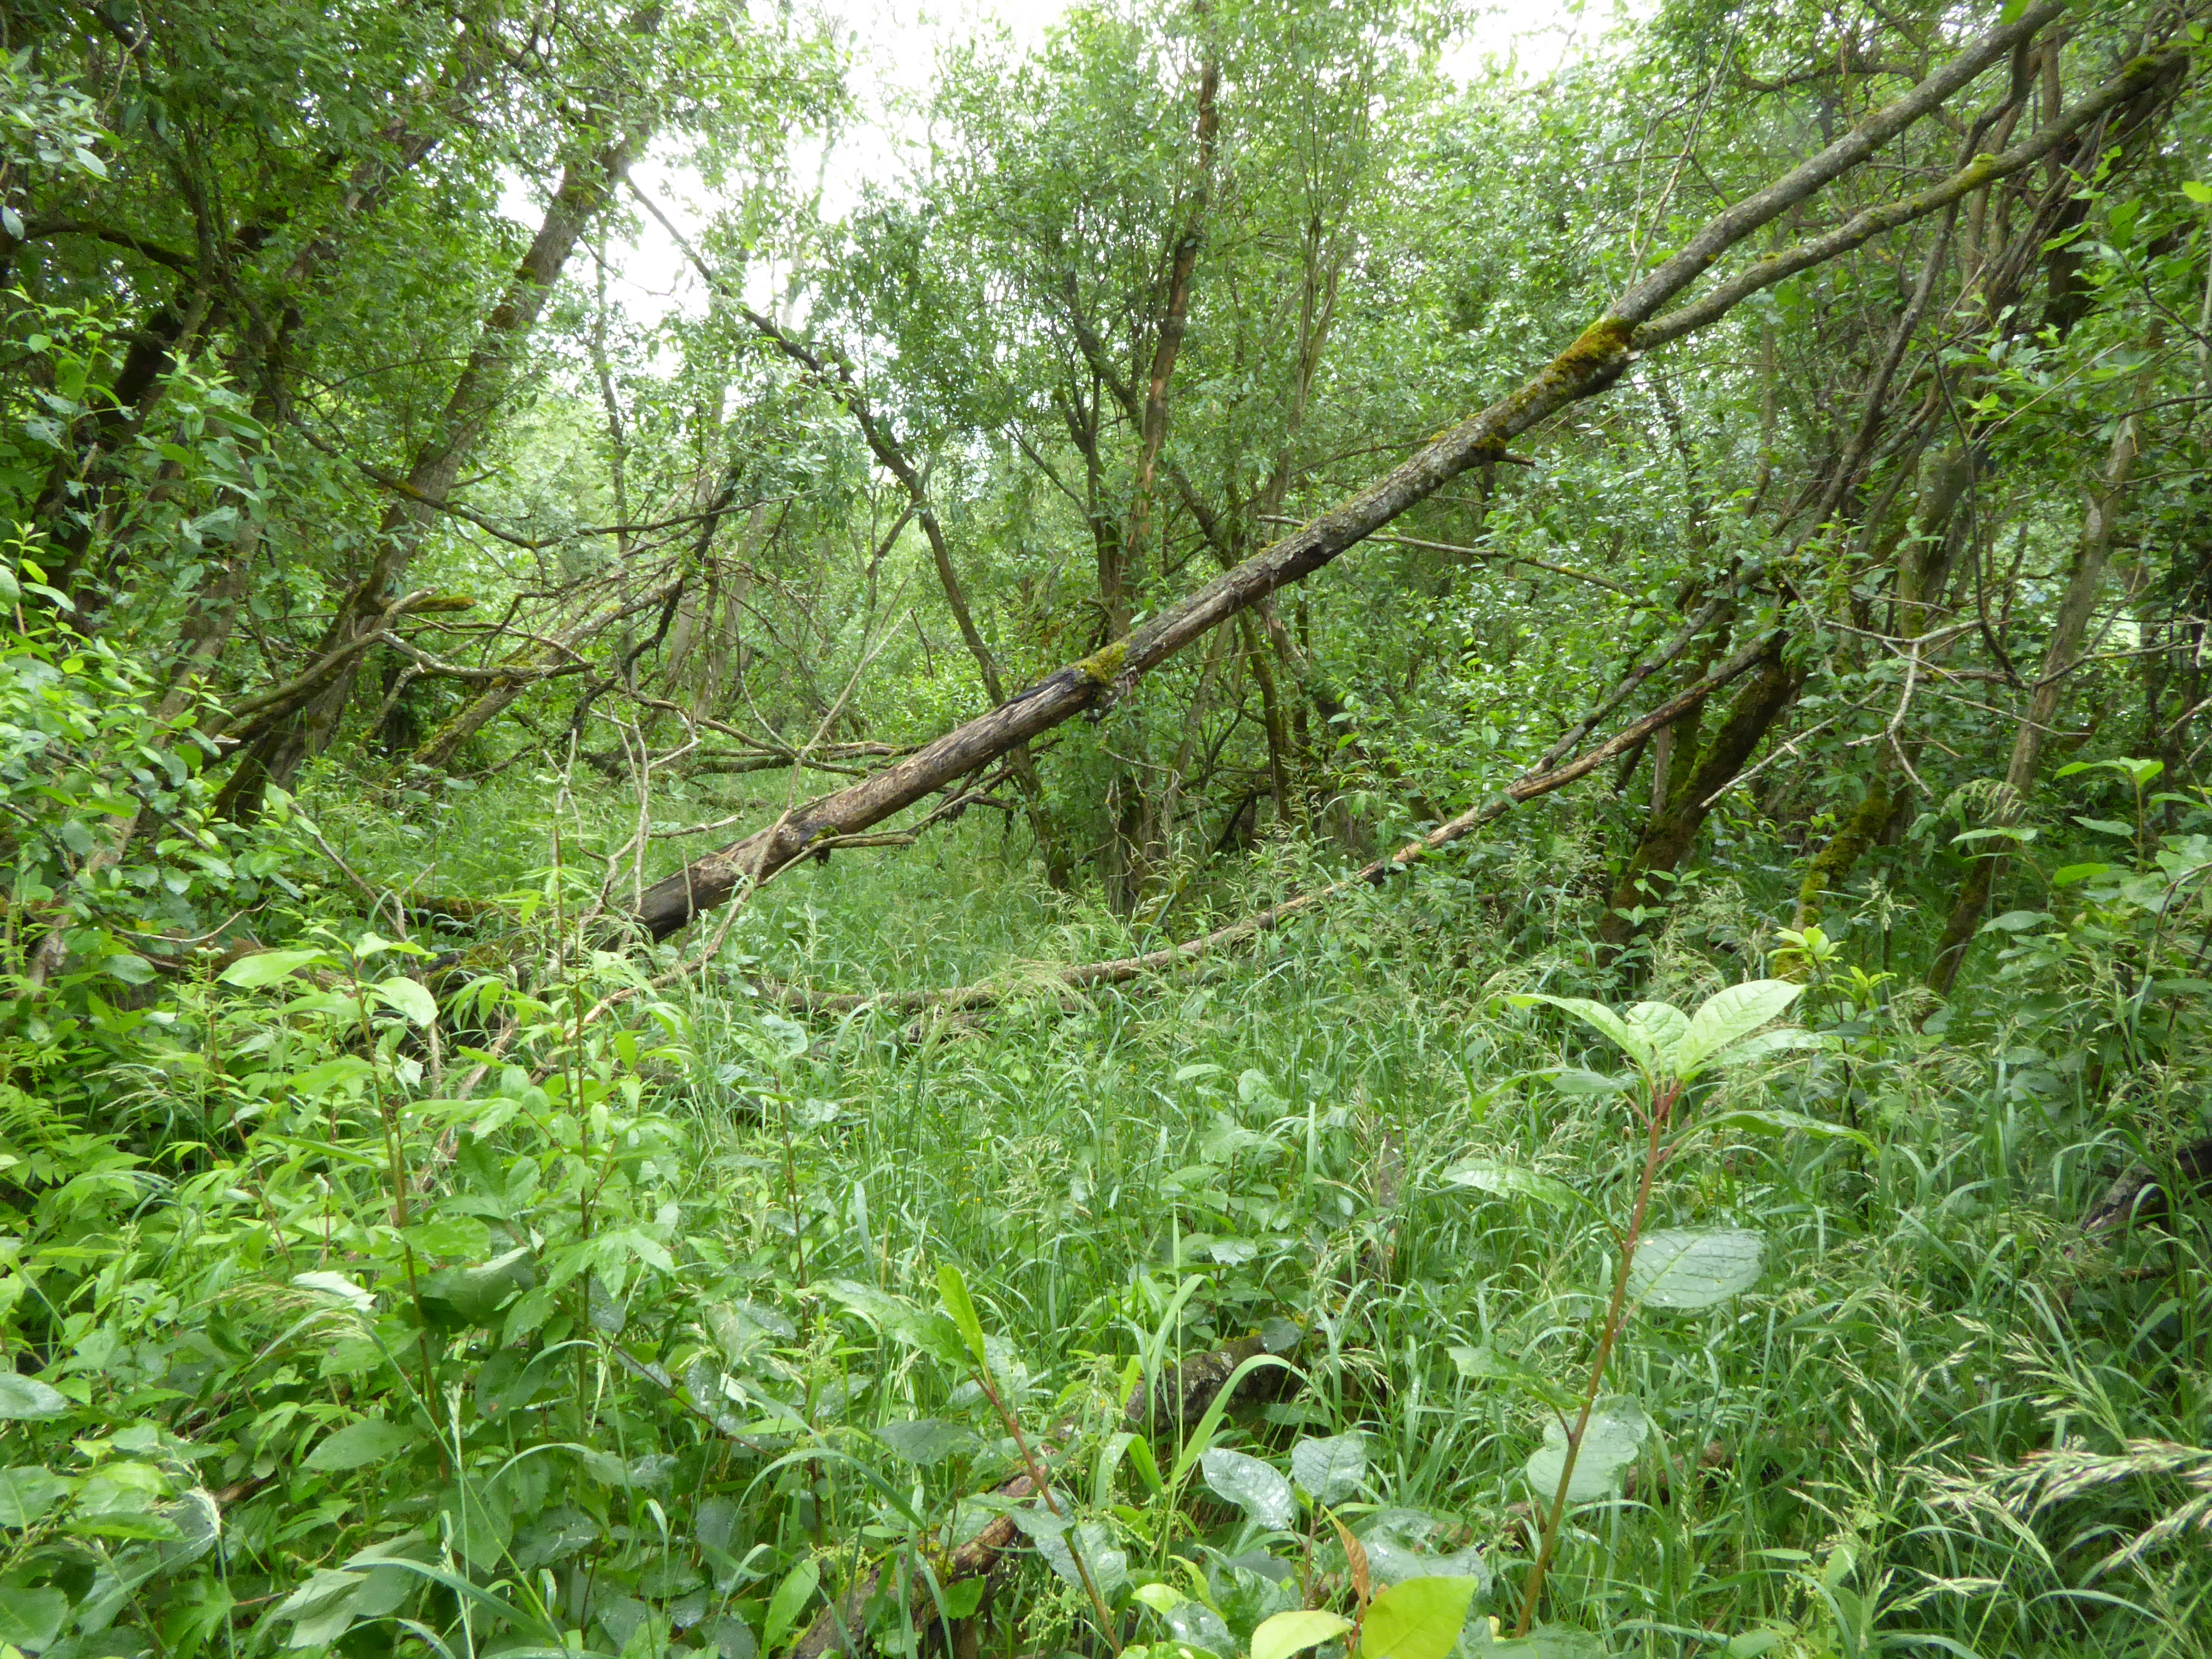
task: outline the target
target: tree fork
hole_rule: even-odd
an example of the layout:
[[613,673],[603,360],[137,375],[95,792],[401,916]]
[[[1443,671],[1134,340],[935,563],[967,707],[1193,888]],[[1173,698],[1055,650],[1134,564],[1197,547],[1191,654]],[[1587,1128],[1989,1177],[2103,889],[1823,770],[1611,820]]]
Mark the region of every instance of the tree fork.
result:
[[963,1010],[993,1005],[1017,994],[1025,985],[1054,983],[1072,990],[1122,982],[1180,967],[1281,927],[1298,916],[1364,887],[1374,887],[1517,808],[1572,784],[1644,743],[1654,731],[1670,723],[1751,669],[1780,643],[1777,635],[1743,649],[1699,681],[1572,761],[1557,765],[1551,756],[1499,792],[1419,838],[1324,888],[1302,894],[1189,940],[1136,957],[1063,967],[1042,976],[1013,974],[964,986],[876,996],[806,991],[797,988],[763,986],[793,1008],[808,1012],[849,1012],[871,1006],[911,1012],[936,1008]]
[[[2062,0],[2049,0],[1966,45],[1943,67],[1773,183],[1719,213],[1519,390],[1437,438],[1351,501],[1321,515],[1084,659],[1066,665],[1010,702],[945,734],[894,766],[848,788],[793,807],[761,831],[696,860],[644,892],[631,920],[650,939],[665,939],[738,892],[796,861],[818,837],[860,832],[1058,724],[1121,696],[1143,675],[1237,612],[1321,568],[1469,468],[1502,453],[1511,439],[1570,404],[1607,390],[1625,371],[1639,334],[1669,300],[1698,280],[1728,250],[1854,168],[2066,12]],[[1691,317],[1678,310],[1652,339],[1674,339],[1724,314],[1737,301],[1787,275],[1772,258],[1726,285]],[[1955,198],[1923,191],[1838,252],[1896,224],[1942,210]],[[2024,167],[2051,147],[1980,161],[1984,181],[1999,166]]]
[[1629,942],[1641,928],[1633,918],[1647,876],[1673,872],[1689,854],[1710,809],[1708,803],[1728,787],[1766,733],[1794,700],[1802,683],[1802,672],[1784,660],[1779,635],[1762,642],[1763,659],[1759,674],[1740,691],[1730,713],[1692,772],[1672,795],[1667,811],[1654,817],[1623,872],[1598,932],[1610,955]]

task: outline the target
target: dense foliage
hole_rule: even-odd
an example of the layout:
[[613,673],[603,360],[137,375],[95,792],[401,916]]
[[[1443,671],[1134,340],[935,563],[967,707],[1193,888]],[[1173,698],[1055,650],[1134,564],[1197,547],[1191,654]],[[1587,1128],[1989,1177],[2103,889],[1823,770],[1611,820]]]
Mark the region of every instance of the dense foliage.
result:
[[[1469,18],[1431,0],[1230,0],[1074,9],[1030,52],[985,32],[940,53],[898,168],[829,214],[821,160],[861,120],[842,24],[766,3],[9,0],[0,30],[0,1656],[476,1655],[1414,1659],[1602,1655],[2212,1655],[2212,106],[2195,0],[1942,7],[1669,0],[1530,78],[1446,72]],[[678,248],[702,303],[660,310],[624,282],[625,250],[649,234]],[[648,157],[714,204],[688,216],[641,181]]]

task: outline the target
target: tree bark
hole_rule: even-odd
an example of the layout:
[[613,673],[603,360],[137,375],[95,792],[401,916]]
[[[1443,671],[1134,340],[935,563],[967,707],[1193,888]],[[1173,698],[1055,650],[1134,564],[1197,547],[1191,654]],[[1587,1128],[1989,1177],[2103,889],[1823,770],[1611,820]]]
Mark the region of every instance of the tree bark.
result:
[[[624,131],[567,167],[538,231],[488,319],[429,437],[417,449],[400,496],[386,510],[379,526],[378,550],[364,576],[343,596],[315,654],[323,658],[380,628],[389,591],[403,580],[427,532],[510,387],[516,361],[570,254],[642,148],[648,134],[639,128]],[[340,672],[284,709],[240,761],[217,801],[217,811],[243,821],[256,817],[270,783],[286,784],[303,760],[327,745],[351,696],[359,659],[356,654]]]
[[1792,702],[1802,682],[1802,673],[1785,661],[1778,640],[1769,643],[1759,671],[1737,696],[1727,720],[1690,772],[1671,791],[1666,810],[1652,817],[1616,885],[1598,935],[1609,951],[1617,951],[1641,930],[1634,915],[1651,875],[1674,872],[1688,855],[1710,810],[1708,801],[1727,788],[1778,719]]
[[1101,595],[1110,638],[1128,631],[1132,590],[1141,579],[1144,556],[1150,538],[1156,475],[1168,428],[1168,392],[1186,331],[1197,258],[1203,243],[1206,216],[1210,205],[1218,129],[1216,98],[1219,78],[1218,65],[1210,53],[1202,67],[1197,102],[1196,131],[1199,150],[1199,179],[1170,255],[1168,292],[1158,326],[1139,420],[1139,450],[1117,566],[1111,573],[1103,573]]
[[[631,920],[649,938],[666,938],[708,909],[795,862],[818,838],[862,831],[1076,714],[1107,703],[1146,673],[1243,609],[1322,568],[1472,466],[1502,454],[1509,441],[1567,405],[1607,390],[1627,367],[1633,341],[1657,319],[1666,339],[1679,338],[1765,286],[1768,259],[1724,287],[1725,299],[1659,318],[1660,309],[1736,244],[1861,163],[2066,10],[2060,0],[2051,0],[1977,39],[1912,89],[1768,186],[1715,216],[1680,252],[1624,295],[1568,348],[1513,393],[1437,437],[1378,481],[1080,661],[1070,664],[1001,707],[942,736],[892,767],[844,789],[793,807],[765,829],[692,862],[643,893]],[[1899,223],[1948,204],[1941,199],[1892,220]]]
[[[2019,725],[1991,827],[2012,828],[2023,817],[2052,719],[2057,714],[2092,612],[2109,553],[2118,511],[2141,449],[2140,416],[2124,418],[2112,441],[2100,477],[2093,489],[2069,569],[2069,580],[2046,647],[2041,677],[2034,684]],[[2008,860],[2004,851],[1995,851],[1975,859],[1960,890],[1929,968],[1926,983],[1940,995],[1949,995],[1997,878]]]
[[[1778,641],[1767,639],[1745,649],[1645,716],[1565,764],[1544,762],[1492,796],[1334,884],[1291,898],[1190,940],[1141,955],[1058,969],[1046,977],[1073,990],[1119,983],[1183,967],[1273,931],[1340,896],[1382,884],[1407,868],[1526,804],[1572,784],[1645,743],[1654,731],[1677,720],[1767,657]],[[995,1004],[1040,983],[1035,973],[1022,972],[957,987],[867,996],[769,986],[787,1006],[803,1012],[842,1013],[872,1006],[912,1012],[934,1008],[964,1010]]]

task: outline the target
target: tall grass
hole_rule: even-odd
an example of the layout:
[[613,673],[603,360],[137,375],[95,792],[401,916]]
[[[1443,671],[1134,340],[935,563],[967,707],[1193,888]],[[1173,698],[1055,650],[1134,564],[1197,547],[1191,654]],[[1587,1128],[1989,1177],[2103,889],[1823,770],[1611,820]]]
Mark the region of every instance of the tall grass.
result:
[[[977,1024],[860,1014],[819,1033],[805,1066],[795,1154],[809,1269],[927,1297],[934,1263],[957,1262],[1042,1393],[1106,1386],[1188,1274],[1202,1274],[1177,1340],[1209,1346],[1279,1315],[1304,1325],[1304,1393],[1240,1431],[1261,1443],[1358,1428],[1369,1434],[1377,1497],[1456,1522],[1499,1567],[1528,1551],[1530,1512],[1519,1465],[1541,1433],[1543,1408],[1467,1365],[1482,1348],[1564,1382],[1574,1373],[1612,1245],[1593,1206],[1491,1195],[1442,1179],[1470,1158],[1512,1162],[1597,1199],[1622,1160],[1623,1117],[1605,1101],[1562,1096],[1533,1073],[1594,1060],[1557,1022],[1507,1010],[1499,994],[1559,977],[1564,957],[1512,960],[1482,938],[1495,915],[1460,872],[1267,943],[1249,964],[1103,996],[1067,1012],[1053,999],[1011,1005]],[[1717,1134],[1695,1140],[1665,1182],[1654,1224],[1741,1224],[1766,1235],[1765,1273],[1751,1293],[1707,1313],[1645,1313],[1624,1343],[1618,1383],[1642,1398],[1664,1432],[1624,1499],[1583,1513],[1554,1580],[1557,1605],[1628,1652],[1755,1651],[1767,1630],[1792,1651],[2185,1655],[2212,1651],[2201,1531],[2098,1573],[2093,1565],[2181,1503],[2187,1484],[2173,1474],[2116,1474],[2057,1501],[2025,1497],[2015,1471],[2054,1451],[2204,1442],[2211,1301],[2199,1229],[2108,1246],[2081,1240],[2071,1221],[2116,1163],[2132,1107],[2094,1097],[2081,1067],[2051,1064],[2063,1024],[1917,1032],[1918,1006],[1886,985],[1856,1001],[1839,973],[1807,1000],[1833,1051],[1729,1087],[1724,1104],[1779,1105],[1863,1129],[1869,1141]],[[949,982],[1054,946],[1073,958],[1127,945],[1115,923],[954,856],[940,883],[849,860],[769,890],[740,930],[744,950],[773,972],[841,988]],[[703,1139],[766,1161],[783,1156],[776,1115],[696,1079],[684,1094]],[[1740,966],[1702,957],[1669,968],[1686,984]],[[707,1000],[701,1030],[750,1016]]]

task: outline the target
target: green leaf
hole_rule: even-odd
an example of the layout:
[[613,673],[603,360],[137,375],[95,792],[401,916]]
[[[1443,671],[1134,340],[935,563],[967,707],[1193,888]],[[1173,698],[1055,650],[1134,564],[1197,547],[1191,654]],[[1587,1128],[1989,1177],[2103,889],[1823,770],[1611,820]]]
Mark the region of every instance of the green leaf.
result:
[[1690,1028],[1687,1016],[1671,1005],[1659,1002],[1641,1002],[1632,1006],[1626,1018],[1631,1027],[1647,1035],[1663,1067],[1672,1070],[1676,1064],[1675,1051]]
[[2014,909],[1992,918],[1983,925],[1982,932],[2020,933],[2051,923],[2055,920],[2048,913],[2041,910]]
[[628,1306],[608,1287],[597,1273],[587,1277],[586,1290],[586,1308],[587,1322],[592,1328],[607,1336],[619,1336],[628,1325]]
[[2132,840],[2136,833],[2134,827],[2118,821],[2095,818],[2076,815],[2074,821],[2090,830]]
[[426,1305],[434,1304],[440,1313],[447,1313],[460,1324],[490,1327],[513,1296],[532,1288],[538,1278],[529,1249],[520,1247],[478,1264],[441,1270],[422,1280],[422,1294]]
[[1607,1037],[1638,1064],[1649,1069],[1654,1067],[1659,1056],[1646,1034],[1633,1028],[1606,1005],[1583,999],[1565,998],[1546,994],[1518,994],[1507,998],[1509,1004],[1525,1008],[1540,1001],[1559,1007],[1571,1014]]
[[839,1279],[821,1285],[823,1293],[870,1322],[891,1338],[918,1349],[946,1365],[961,1366],[969,1363],[970,1351],[957,1326],[943,1314],[926,1311],[908,1299],[857,1281]]
[[2060,768],[2055,775],[2063,778],[2091,769],[2106,769],[2120,773],[2140,788],[2154,781],[2165,772],[2165,763],[2160,759],[2120,757],[2106,758],[2093,762],[2074,762]]
[[942,1594],[945,1614],[951,1620],[965,1619],[975,1615],[989,1581],[981,1577],[974,1577],[942,1585]]
[[1571,1395],[1542,1373],[1516,1358],[1498,1353],[1491,1346],[1452,1347],[1447,1350],[1461,1378],[1498,1382],[1519,1388],[1559,1409],[1566,1409],[1573,1403]]
[[902,1461],[920,1466],[927,1466],[973,1449],[977,1444],[975,1436],[961,1425],[940,1419],[930,1418],[890,1422],[877,1427],[876,1435]]
[[1717,1064],[1730,1068],[1743,1068],[1778,1053],[1817,1049],[1823,1046],[1819,1036],[1796,1028],[1776,1028],[1756,1033],[1729,1046],[1714,1059]]
[[1278,1613],[1266,1620],[1254,1631],[1250,1644],[1250,1659],[1286,1659],[1291,1655],[1333,1639],[1352,1628],[1350,1621],[1337,1614],[1320,1610],[1301,1610]]
[[2180,187],[2186,198],[2199,205],[2212,204],[2212,186],[2197,180],[2185,180]]
[[403,976],[394,976],[379,983],[374,989],[378,999],[394,1009],[417,1026],[427,1029],[435,1024],[438,1014],[437,1000],[428,989],[418,982]]
[[441,1504],[437,1531],[452,1540],[457,1553],[479,1571],[489,1573],[497,1569],[513,1540],[514,1528],[508,1488],[471,1480],[465,1495],[451,1489]]
[[1479,1581],[1472,1577],[1413,1578],[1383,1590],[1370,1604],[1362,1628],[1360,1659],[1445,1659],[1455,1647]]
[[27,1421],[49,1419],[63,1416],[70,1408],[70,1403],[65,1395],[44,1382],[12,1372],[0,1372],[0,1420]]
[[1489,1570],[1478,1547],[1472,1544],[1450,1553],[1437,1553],[1434,1547],[1445,1534],[1458,1532],[1458,1525],[1413,1509],[1390,1505],[1375,1511],[1356,1528],[1356,1534],[1368,1557],[1371,1583],[1382,1587],[1426,1577],[1473,1577],[1480,1584],[1488,1583]]
[[1292,1448],[1291,1462],[1292,1479],[1316,1501],[1324,1504],[1334,1504],[1352,1495],[1364,1479],[1366,1469],[1365,1437],[1357,1432],[1333,1437],[1301,1438]]
[[1768,1628],[1741,1632],[1731,1638],[1723,1651],[1726,1659],[1759,1659],[1791,1639],[1791,1632]]
[[1557,1092],[1573,1097],[1590,1097],[1622,1092],[1632,1085],[1632,1079],[1626,1076],[1609,1076],[1579,1068],[1561,1068],[1544,1074],[1547,1081]]
[[1803,1114],[1787,1111],[1744,1109],[1719,1114],[1694,1126],[1697,1130],[1732,1130],[1751,1133],[1781,1134],[1801,1133],[1818,1138],[1850,1140],[1873,1152],[1875,1144],[1863,1133]]
[[1785,1012],[1802,992],[1802,986],[1779,979],[1749,981],[1723,989],[1706,1000],[1688,1020],[1686,1031],[1674,1050],[1672,1060],[1678,1075],[1686,1078],[1695,1073],[1709,1060],[1722,1054]]
[[1539,1626],[1525,1637],[1479,1642],[1467,1650],[1468,1659],[1607,1659],[1611,1650],[1603,1640],[1589,1632],[1565,1626]]
[[763,1630],[763,1651],[772,1651],[778,1648],[794,1626],[799,1616],[816,1592],[819,1581],[819,1566],[811,1557],[798,1565],[781,1580],[769,1601]]
[[326,952],[316,950],[281,950],[254,952],[234,962],[219,975],[219,981],[245,988],[263,988],[280,983],[308,967],[330,965],[332,960]]
[[294,1621],[295,1628],[287,1645],[295,1649],[325,1645],[343,1635],[353,1621],[356,1600],[367,1583],[365,1576],[333,1569],[318,1569],[272,1611],[272,1619]]
[[2035,829],[2013,826],[1991,826],[1963,832],[1951,838],[1954,845],[1965,845],[1995,839],[2007,840],[2018,843],[2030,842],[2037,839],[2039,832]]
[[787,1063],[805,1056],[812,1039],[805,1025],[774,1013],[761,1016],[761,1025],[770,1039],[770,1058],[775,1062]]
[[306,1468],[325,1472],[348,1472],[392,1458],[412,1445],[421,1437],[413,1427],[365,1418],[341,1428],[322,1440],[304,1460]]
[[1200,1460],[1205,1484],[1218,1495],[1241,1508],[1252,1521],[1272,1529],[1289,1526],[1296,1504],[1291,1486],[1280,1472],[1262,1461],[1233,1451],[1218,1449],[1206,1450]]
[[1628,1291],[1632,1300],[1667,1308],[1697,1309],[1712,1305],[1748,1287],[1760,1275],[1764,1242],[1759,1234],[1741,1230],[1668,1230],[1648,1232],[1640,1242],[1629,1271]]
[[36,1466],[20,1466],[0,1471],[0,1528],[20,1529],[29,1527],[69,1492],[71,1481]]
[[63,1590],[50,1589],[12,1589],[0,1595],[0,1642],[32,1652],[39,1651],[53,1644],[70,1608],[70,1598]]
[[938,1269],[939,1284],[945,1308],[952,1319],[976,1364],[988,1371],[989,1362],[980,1319],[960,1272],[955,1264],[945,1261]]
[[[1079,1525],[1031,1534],[1034,1546],[1050,1568],[1071,1589],[1085,1590],[1084,1568],[1088,1568],[1091,1583],[1109,1601],[1128,1583],[1127,1552],[1112,1547],[1112,1535],[1103,1524],[1086,1522]],[[1076,1551],[1080,1550],[1083,1567],[1078,1567]],[[1018,1517],[1030,1511],[1015,1511]]]
[[322,1061],[295,1075],[289,1081],[295,1091],[313,1098],[334,1088],[349,1087],[366,1081],[374,1075],[374,1067],[357,1054],[340,1054]]
[[[1634,1460],[1652,1425],[1641,1402],[1631,1395],[1604,1395],[1594,1402],[1566,1493],[1569,1503],[1591,1502],[1612,1492],[1620,1470]],[[1546,1510],[1558,1492],[1565,1463],[1568,1431],[1556,1418],[1546,1424],[1543,1444],[1527,1460],[1523,1468],[1535,1498]]]
[[2110,872],[2116,867],[2111,864],[2094,862],[2062,866],[2051,872],[2051,882],[2053,888],[2066,888]]
[[1455,1185],[1470,1188],[1499,1197],[1522,1196],[1558,1209],[1571,1208],[1579,1200],[1573,1189],[1559,1181],[1516,1166],[1485,1160],[1462,1164],[1444,1172],[1443,1179]]
[[295,1274],[291,1281],[294,1285],[339,1298],[362,1314],[372,1313],[374,1307],[374,1297],[368,1291],[343,1274],[326,1270]]

